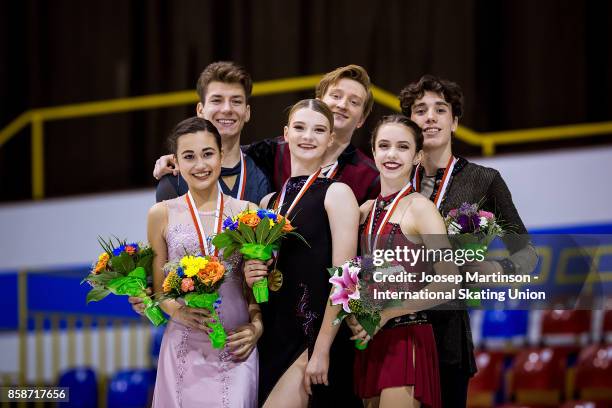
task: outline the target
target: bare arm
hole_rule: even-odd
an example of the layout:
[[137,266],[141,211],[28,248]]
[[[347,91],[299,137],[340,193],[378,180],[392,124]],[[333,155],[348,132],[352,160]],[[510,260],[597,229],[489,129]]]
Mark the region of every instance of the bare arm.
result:
[[[148,240],[155,254],[152,265],[153,269],[153,285],[155,293],[162,293],[163,282],[165,277],[163,270],[163,265],[168,261],[167,244],[165,238],[165,229],[167,225],[167,209],[164,204],[158,203],[149,210],[147,221],[147,234]],[[170,316],[175,312],[179,305],[174,301],[167,300],[160,303],[160,307]]]
[[[163,268],[168,259],[167,246],[165,238],[165,231],[167,227],[167,207],[162,203],[157,203],[149,210],[147,222],[147,232],[148,240],[155,254],[152,265],[153,269],[153,284],[155,293],[163,293],[163,282],[165,278]],[[166,314],[187,326],[200,330],[204,329],[204,325],[209,321],[209,311],[202,309],[188,308],[173,299],[169,299],[162,301],[159,305]]]
[[[357,202],[351,189],[343,183],[336,183],[329,187],[325,200],[325,208],[329,218],[332,240],[332,259],[333,265],[339,265],[356,256],[357,247],[359,212]],[[332,306],[327,302],[322,324],[315,343],[313,354],[306,369],[304,385],[308,393],[310,393],[310,384],[328,384],[327,376],[329,361],[329,351],[332,343],[339,329],[339,325],[332,325],[341,307],[340,305]]]
[[[434,204],[426,198],[416,197],[402,218],[402,232],[421,236],[424,246],[428,249],[447,249],[452,247],[448,239],[446,227],[443,220]],[[421,310],[425,310],[447,302],[446,300],[430,299],[422,300],[407,300],[403,302],[404,308],[393,308],[385,310],[385,317],[388,319]],[[439,262],[433,265],[436,275],[455,275],[459,274],[459,270],[455,264],[451,262]],[[453,289],[457,289],[461,286],[453,280],[449,282],[432,282],[420,291],[426,290],[433,291],[449,291]]]

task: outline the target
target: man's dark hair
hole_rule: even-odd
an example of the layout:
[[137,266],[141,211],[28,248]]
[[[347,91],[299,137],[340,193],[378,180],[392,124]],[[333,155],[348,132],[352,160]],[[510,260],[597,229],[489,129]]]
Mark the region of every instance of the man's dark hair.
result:
[[463,93],[459,85],[451,81],[431,75],[424,75],[416,82],[410,84],[401,91],[399,97],[401,109],[403,114],[410,117],[412,112],[412,107],[415,101],[423,97],[426,91],[433,92],[443,97],[445,101],[451,105],[452,113],[453,117],[461,118],[463,111]]

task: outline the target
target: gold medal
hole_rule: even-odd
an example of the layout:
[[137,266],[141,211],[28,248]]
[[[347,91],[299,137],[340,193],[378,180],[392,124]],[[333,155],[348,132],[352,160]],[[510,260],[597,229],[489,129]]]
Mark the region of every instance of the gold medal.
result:
[[276,269],[274,269],[269,273],[268,278],[268,288],[272,291],[276,292],[277,291],[282,287],[283,281],[283,276],[280,270]]

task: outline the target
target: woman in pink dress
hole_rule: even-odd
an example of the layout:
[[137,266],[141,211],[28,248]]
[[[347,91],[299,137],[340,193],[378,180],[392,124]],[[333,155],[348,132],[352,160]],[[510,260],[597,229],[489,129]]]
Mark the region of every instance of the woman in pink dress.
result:
[[[224,260],[221,252],[220,257],[226,266],[226,277],[219,290],[221,301],[218,311],[220,320],[228,334],[227,344],[222,350],[212,348],[208,335],[208,324],[212,320],[206,310],[186,307],[181,301],[165,300],[159,305],[171,318],[166,329],[160,350],[153,406],[162,408],[177,407],[255,407],[257,403],[258,371],[258,356],[256,344],[263,331],[259,307],[247,298],[243,289],[243,278],[240,267],[241,258],[238,254]],[[186,195],[154,205],[148,214],[148,239],[156,254],[153,265],[155,293],[161,293],[164,276],[163,265],[169,261],[177,261],[187,253],[215,254],[215,250],[210,241],[219,227],[219,217],[236,214],[248,207],[256,208],[253,204],[222,194],[218,187],[222,153],[219,132],[209,121],[201,118],[190,118],[178,124],[168,140],[175,157],[181,174],[190,188]]]

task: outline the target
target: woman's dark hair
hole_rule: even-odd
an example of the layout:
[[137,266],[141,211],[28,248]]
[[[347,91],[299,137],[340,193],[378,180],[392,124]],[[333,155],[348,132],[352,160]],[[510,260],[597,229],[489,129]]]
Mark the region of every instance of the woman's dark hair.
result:
[[395,114],[382,117],[376,125],[371,134],[371,145],[373,150],[375,150],[375,145],[379,129],[384,125],[389,124],[399,124],[404,126],[408,128],[414,136],[416,148],[416,152],[420,151],[423,146],[423,138],[422,130],[417,124],[407,117],[403,115],[399,114]]
[[177,154],[178,139],[183,135],[188,134],[195,133],[200,131],[207,132],[213,135],[219,151],[221,151],[221,137],[215,126],[208,120],[198,117],[192,117],[182,121],[176,125],[167,139],[168,147],[171,153],[175,155]]

